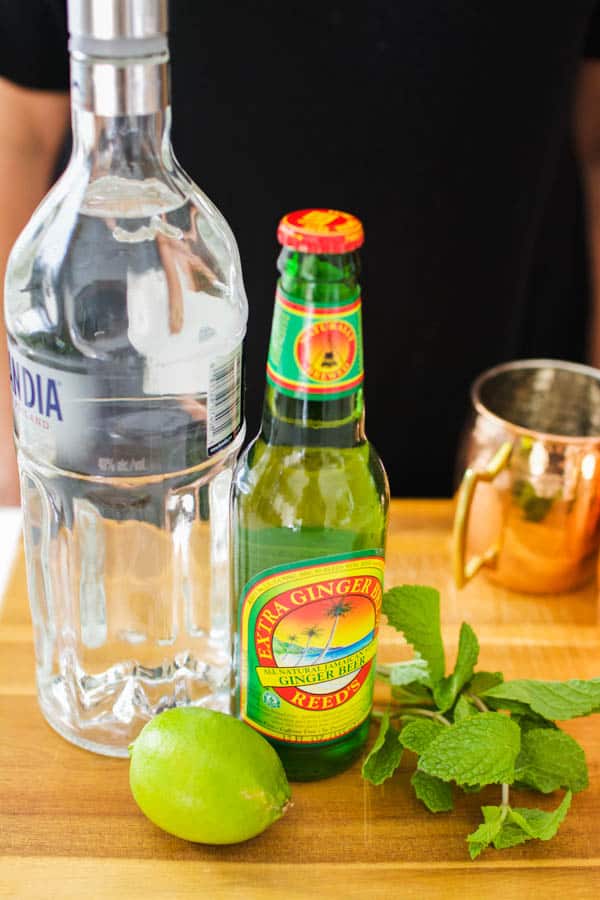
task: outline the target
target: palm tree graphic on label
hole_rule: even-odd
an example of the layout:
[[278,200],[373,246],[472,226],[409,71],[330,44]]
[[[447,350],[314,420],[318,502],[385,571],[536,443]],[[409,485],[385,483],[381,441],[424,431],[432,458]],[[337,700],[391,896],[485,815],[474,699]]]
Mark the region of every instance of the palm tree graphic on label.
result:
[[321,630],[318,626],[312,625],[303,631],[303,634],[306,636],[307,640],[300,658],[298,661],[297,665],[300,665],[304,660],[311,645],[313,638],[317,637],[320,634]]
[[331,646],[339,619],[349,614],[352,610],[352,604],[346,601],[338,600],[327,610],[327,616],[333,619],[330,632],[325,645],[315,663],[318,664],[323,660]]
[[291,653],[291,645],[297,641],[297,634],[293,634],[289,633],[287,640],[287,647],[286,651],[281,659],[280,665],[282,665]]

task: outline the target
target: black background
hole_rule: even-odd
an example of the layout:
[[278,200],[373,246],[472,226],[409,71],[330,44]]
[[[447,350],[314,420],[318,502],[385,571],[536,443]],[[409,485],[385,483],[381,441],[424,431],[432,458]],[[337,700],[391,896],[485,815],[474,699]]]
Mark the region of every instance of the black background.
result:
[[[450,494],[457,443],[468,406],[468,385],[481,370],[507,359],[537,356],[584,359],[588,298],[582,202],[571,147],[570,127],[574,79],[586,45],[593,55],[596,35],[590,31],[594,0],[551,4],[539,0],[475,3],[464,0],[415,0],[411,2],[282,2],[211,3],[179,0],[171,3],[173,145],[183,166],[226,216],[239,243],[249,304],[246,403],[249,437],[258,429],[276,274],[276,224],[285,211],[315,205],[351,211],[364,221],[363,278],[367,428],[388,469],[393,495],[441,496]],[[63,1],[37,0],[23,4],[2,0],[0,7],[0,74],[32,87],[65,88],[67,67]]]

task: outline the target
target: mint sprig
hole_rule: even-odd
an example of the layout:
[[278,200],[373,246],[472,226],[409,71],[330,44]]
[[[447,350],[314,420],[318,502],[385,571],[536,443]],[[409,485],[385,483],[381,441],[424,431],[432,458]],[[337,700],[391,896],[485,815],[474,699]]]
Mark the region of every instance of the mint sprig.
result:
[[[441,633],[439,592],[429,586],[403,585],[386,591],[382,606],[389,623],[399,631],[416,652],[413,660],[378,665],[377,676],[389,685],[389,708],[382,714],[379,734],[362,767],[363,778],[378,785],[395,773],[406,749],[417,756],[416,770],[410,780],[416,796],[431,812],[449,812],[453,807],[453,789],[476,794],[486,785],[501,784],[501,804],[482,807],[483,823],[466,839],[472,860],[487,848],[504,849],[533,839],[548,840],[555,835],[570,806],[572,794],[588,786],[588,774],[584,751],[574,738],[559,729],[555,722],[600,712],[600,679],[559,681],[516,680],[505,682],[501,672],[475,671],[479,653],[478,639],[468,623],[461,626],[456,662],[451,674],[445,675],[445,657]],[[509,795],[511,785],[547,794],[563,788],[566,795],[552,813],[534,808],[512,808]]]
[[471,859],[475,859],[483,850],[491,844],[497,849],[505,849],[525,842],[532,839],[548,840],[555,836],[570,806],[572,795],[570,790],[565,796],[557,809],[549,813],[539,809],[521,808],[511,808],[508,804],[481,807],[485,822],[467,837]]

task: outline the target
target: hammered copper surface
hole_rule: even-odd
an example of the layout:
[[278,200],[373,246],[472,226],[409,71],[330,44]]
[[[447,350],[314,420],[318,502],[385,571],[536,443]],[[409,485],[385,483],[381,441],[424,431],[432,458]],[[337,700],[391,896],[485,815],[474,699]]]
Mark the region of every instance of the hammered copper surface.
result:
[[[464,527],[466,581],[477,567],[476,560],[486,560],[483,566],[488,577],[511,589],[535,593],[549,593],[573,589],[593,576],[600,539],[600,371],[559,361],[529,361],[508,363],[485,373],[472,385],[473,410],[459,465],[478,481]],[[500,448],[511,445],[507,463],[492,481],[485,482],[479,478]]]

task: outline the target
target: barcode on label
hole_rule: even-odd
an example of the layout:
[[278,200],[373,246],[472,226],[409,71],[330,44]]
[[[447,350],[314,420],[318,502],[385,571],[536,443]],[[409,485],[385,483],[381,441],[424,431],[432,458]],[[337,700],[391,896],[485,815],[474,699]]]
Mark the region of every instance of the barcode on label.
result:
[[207,451],[209,456],[219,451],[233,441],[241,426],[242,351],[240,347],[228,355],[217,359],[211,364],[207,405]]

